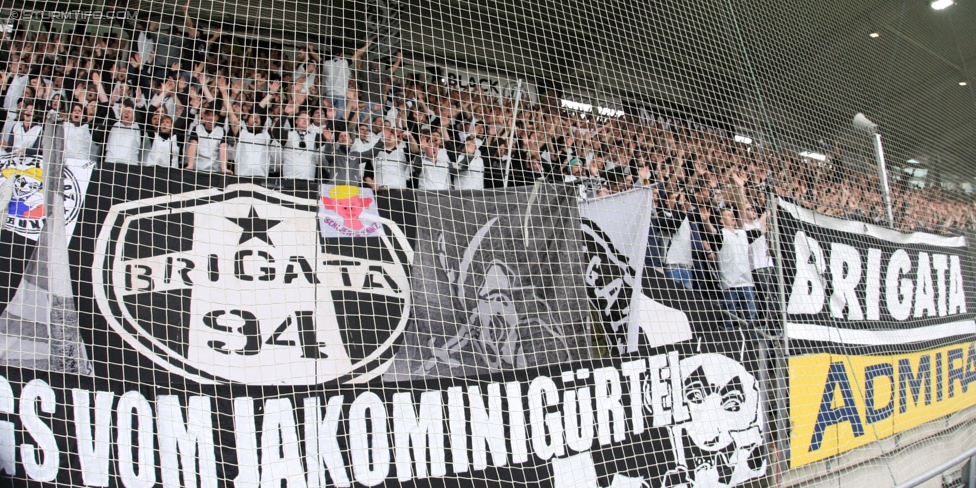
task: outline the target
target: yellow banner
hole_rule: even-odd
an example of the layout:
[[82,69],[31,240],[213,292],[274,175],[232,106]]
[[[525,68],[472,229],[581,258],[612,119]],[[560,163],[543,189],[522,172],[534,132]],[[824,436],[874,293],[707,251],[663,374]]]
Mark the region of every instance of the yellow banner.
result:
[[976,404],[976,385],[970,385],[976,378],[976,342],[956,344],[920,352],[878,356],[855,356],[820,354],[793,357],[789,359],[791,438],[791,467],[797,467],[830,457],[887,437]]

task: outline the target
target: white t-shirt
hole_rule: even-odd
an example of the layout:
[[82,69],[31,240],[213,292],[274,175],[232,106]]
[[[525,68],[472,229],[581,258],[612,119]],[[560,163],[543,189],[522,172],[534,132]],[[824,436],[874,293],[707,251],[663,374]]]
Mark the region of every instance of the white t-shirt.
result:
[[143,160],[142,164],[146,166],[161,166],[175,168],[180,168],[180,149],[177,136],[172,132],[168,137],[157,131],[151,139],[147,134],[144,146]]
[[21,76],[14,76],[11,80],[6,93],[4,103],[4,107],[8,112],[13,111],[17,111],[17,103],[22,96],[29,81],[29,75],[23,75]]
[[[754,270],[774,266],[774,262],[769,252],[768,241],[764,232],[760,237],[753,241],[749,246],[750,256],[752,268]],[[747,232],[753,230],[761,230],[760,226],[755,222],[751,222],[743,224],[743,230]]]
[[235,157],[235,174],[239,176],[260,176],[267,177],[270,171],[271,161],[270,151],[271,147],[271,137],[265,129],[258,133],[251,132],[243,121],[240,121]]
[[467,158],[467,169],[460,168],[455,183],[455,188],[459,190],[480,190],[484,188],[484,162],[480,155],[480,151],[476,150],[474,154],[470,156],[462,154],[461,158]]
[[133,123],[127,126],[120,121],[114,124],[107,137],[105,147],[105,161],[112,163],[121,163],[133,165],[141,164],[142,133],[139,124]]
[[18,121],[14,126],[12,130],[13,138],[12,150],[25,149],[32,148],[40,136],[42,131],[42,126],[39,124],[33,124],[30,129],[25,130],[22,121]]
[[204,125],[201,123],[194,128],[194,133],[197,137],[198,144],[194,169],[204,172],[220,172],[219,149],[220,145],[226,137],[226,133],[221,125],[215,124],[212,131],[207,131]]
[[665,262],[669,265],[678,266],[686,266],[691,267],[693,263],[691,240],[691,225],[689,220],[686,216],[671,238],[671,241],[667,251]]
[[754,286],[751,269],[748,238],[744,229],[732,230],[722,227],[723,241],[718,253],[720,281],[720,288],[725,289]]
[[282,150],[282,176],[286,178],[315,179],[318,159],[318,149],[316,145],[316,132],[307,129],[303,134],[295,130],[290,130]]
[[421,159],[422,167],[419,181],[418,182],[418,189],[423,190],[451,190],[451,179],[450,168],[451,162],[450,157],[446,149],[440,148],[433,160],[425,155]]
[[86,122],[76,126],[68,120],[63,123],[64,129],[64,147],[63,151],[65,159],[73,159],[90,160],[93,141],[92,134],[89,126]]
[[391,150],[383,149],[376,154],[373,160],[374,176],[374,182],[381,187],[386,187],[392,189],[406,189],[410,176],[410,166],[408,162],[406,151],[406,142],[400,142],[396,147]]

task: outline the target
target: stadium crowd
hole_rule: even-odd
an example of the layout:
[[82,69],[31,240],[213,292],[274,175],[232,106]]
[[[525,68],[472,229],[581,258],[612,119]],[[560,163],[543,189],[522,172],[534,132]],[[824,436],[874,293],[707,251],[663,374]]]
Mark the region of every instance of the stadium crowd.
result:
[[[770,284],[772,260],[763,238],[770,191],[824,214],[884,223],[884,205],[876,173],[857,168],[837,147],[821,161],[736,142],[729,133],[680,120],[587,114],[546,103],[522,103],[516,115],[513,100],[490,95],[479,87],[457,87],[399,75],[401,57],[375,59],[368,39],[352,53],[310,44],[298,47],[293,57],[282,46],[240,38],[198,25],[184,5],[182,23],[162,32],[160,23],[144,18],[118,22],[116,35],[86,24],[58,34],[50,26],[35,33],[18,24],[0,43],[0,89],[4,120],[0,149],[8,155],[32,155],[40,152],[42,115],[54,111],[63,122],[65,156],[116,164],[155,165],[257,177],[277,176],[383,188],[434,190],[491,188],[530,184],[540,178],[577,184],[582,198],[603,196],[634,187],[655,185],[658,210],[647,260],[683,286],[718,291],[732,310],[743,310],[747,320],[756,316],[752,286],[763,296]],[[940,189],[894,184],[891,197],[898,230],[925,230],[947,233],[976,228],[973,199]]]

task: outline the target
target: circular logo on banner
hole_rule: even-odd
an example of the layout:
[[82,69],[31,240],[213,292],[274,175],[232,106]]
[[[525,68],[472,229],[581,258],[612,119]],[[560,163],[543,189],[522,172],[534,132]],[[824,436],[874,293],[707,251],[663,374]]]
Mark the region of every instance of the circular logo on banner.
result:
[[96,301],[111,326],[128,344],[167,369],[201,383],[229,382],[258,385],[311,385],[334,381],[361,381],[381,372],[392,355],[391,347],[405,327],[410,309],[410,283],[400,253],[411,253],[404,234],[390,225],[393,235],[370,238],[369,242],[348,239],[337,242],[321,240],[317,228],[318,201],[296,198],[254,185],[235,185],[222,190],[205,190],[114,205],[109,211],[97,241],[93,273]]
[[[13,179],[14,183],[12,197],[8,205],[6,221],[4,223],[5,229],[36,239],[43,227],[43,223],[46,212],[43,187],[44,177],[41,157],[18,157],[9,159],[0,160],[0,184],[4,184],[8,179]],[[65,166],[63,171],[62,190],[66,223],[75,222],[80,212],[79,183],[73,172]]]

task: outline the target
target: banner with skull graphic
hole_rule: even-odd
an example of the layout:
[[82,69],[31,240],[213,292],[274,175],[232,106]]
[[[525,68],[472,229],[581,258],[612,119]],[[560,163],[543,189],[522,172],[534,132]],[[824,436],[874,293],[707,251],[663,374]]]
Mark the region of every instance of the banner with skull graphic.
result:
[[[227,177],[163,168],[107,165],[95,171],[73,240],[41,238],[48,253],[12,253],[3,275],[11,298],[32,285],[32,263],[69,265],[51,289],[69,295],[77,321],[58,319],[58,327],[76,323],[76,341],[50,355],[73,358],[71,368],[7,363],[0,370],[0,475],[32,480],[39,486],[297,486],[473,486],[517,483],[559,488],[690,486],[728,488],[766,475],[762,399],[750,337],[721,329],[722,318],[710,302],[646,268],[640,274],[608,267],[640,263],[618,257],[638,252],[619,238],[627,233],[613,205],[589,208],[585,225],[572,192],[555,186],[484,192],[379,192],[373,196],[382,234],[326,237],[321,233],[322,188],[302,182]],[[594,341],[592,290],[630,272],[631,305],[638,312],[637,341],[609,352]],[[3,233],[11,250],[35,246],[19,235]],[[9,297],[0,306],[0,321],[22,307]],[[585,264],[592,261],[601,278],[587,281]]]

